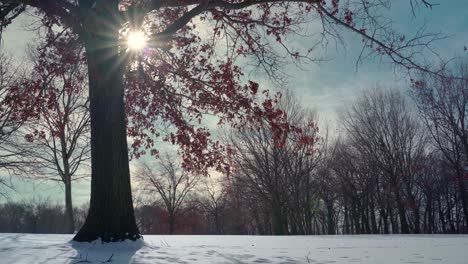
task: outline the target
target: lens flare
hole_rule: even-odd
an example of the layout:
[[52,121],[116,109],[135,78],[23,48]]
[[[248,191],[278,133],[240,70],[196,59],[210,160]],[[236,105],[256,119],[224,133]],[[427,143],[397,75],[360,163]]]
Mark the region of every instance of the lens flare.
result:
[[144,49],[146,47],[147,43],[147,38],[143,32],[141,31],[132,31],[134,32],[129,32],[127,39],[127,45],[130,50],[136,51],[140,51]]

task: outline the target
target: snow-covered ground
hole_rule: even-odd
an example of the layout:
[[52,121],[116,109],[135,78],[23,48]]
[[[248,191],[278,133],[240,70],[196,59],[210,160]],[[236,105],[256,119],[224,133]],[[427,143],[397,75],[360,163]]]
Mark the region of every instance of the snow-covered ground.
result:
[[410,263],[468,264],[468,236],[285,236],[281,237],[263,236],[144,236],[144,242],[126,242],[107,244],[95,243],[78,243],[70,242],[72,236],[68,235],[10,234],[0,234],[0,264],[17,263],[25,264],[60,263],[211,263],[310,263],[315,264],[334,263],[339,264],[352,263],[387,264]]

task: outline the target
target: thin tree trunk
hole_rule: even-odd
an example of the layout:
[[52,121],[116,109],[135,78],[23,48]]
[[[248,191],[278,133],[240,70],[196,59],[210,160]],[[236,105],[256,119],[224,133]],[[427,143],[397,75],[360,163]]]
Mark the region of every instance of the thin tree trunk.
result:
[[450,233],[455,233],[455,227],[452,218],[452,204],[450,203],[450,199],[449,195],[451,195],[447,192],[446,198],[447,200],[447,207],[446,214],[447,224],[449,225],[450,229]]
[[218,207],[216,207],[214,217],[215,226],[216,234],[219,235],[221,234],[221,225],[219,217],[219,211]]
[[362,234],[362,231],[360,223],[359,214],[358,210],[359,210],[357,205],[353,205],[352,209],[352,213],[354,225],[355,231],[354,229],[354,234]]
[[279,205],[274,204],[272,210],[272,224],[273,234],[276,235],[284,235],[286,234],[285,231],[282,213]]
[[442,229],[442,232],[445,233],[447,232],[446,225],[445,217],[443,213],[442,202],[441,204],[441,199],[439,196],[438,203],[438,207],[439,217]]
[[276,209],[274,213],[273,211],[272,226],[274,236],[275,235],[285,235],[285,231],[283,227],[282,218],[280,213],[276,212]]
[[71,182],[69,179],[65,184],[65,205],[66,225],[66,232],[71,234],[74,233],[75,229],[74,224],[74,219],[72,201],[71,186]]
[[392,229],[392,234],[396,234],[399,233],[399,227],[395,216],[392,208],[388,204],[388,210],[387,210],[389,215]]
[[426,232],[430,234],[434,233],[434,215],[432,203],[432,198],[428,198],[427,203],[426,211],[427,213],[427,227]]
[[380,209],[380,216],[382,220],[383,229],[383,233],[385,234],[389,234],[390,233],[389,230],[388,218],[388,214],[384,208]]
[[175,217],[174,212],[170,212],[169,215],[169,233],[170,235],[174,234],[175,228]]
[[66,144],[65,135],[62,134],[60,138],[61,142],[61,150],[63,166],[63,177],[65,188],[65,205],[66,227],[66,232],[71,234],[74,233],[74,220],[72,200],[71,183],[71,176],[70,167],[67,150]]
[[347,206],[345,204],[344,211],[344,233],[346,234],[350,234],[350,230],[349,215],[349,211]]
[[377,234],[379,233],[378,229],[376,216],[375,211],[374,202],[372,201],[370,209],[370,215],[372,231],[372,234]]
[[414,212],[414,233],[417,234],[421,233],[420,224],[420,215],[419,206],[417,205],[415,205],[416,207],[413,212]]
[[468,197],[464,181],[463,176],[460,176],[459,179],[458,183],[459,182],[458,186],[460,194],[460,196],[462,207],[463,212],[465,220],[464,222],[465,224],[465,230],[468,229]]
[[409,228],[409,226],[406,217],[406,212],[404,206],[404,205],[399,194],[397,192],[396,198],[397,196],[397,207],[400,220],[401,230],[401,232],[402,234],[406,234],[410,233]]
[[330,235],[334,235],[336,234],[335,230],[334,211],[333,205],[333,201],[328,201],[326,205],[327,211],[327,224],[328,230],[327,234]]

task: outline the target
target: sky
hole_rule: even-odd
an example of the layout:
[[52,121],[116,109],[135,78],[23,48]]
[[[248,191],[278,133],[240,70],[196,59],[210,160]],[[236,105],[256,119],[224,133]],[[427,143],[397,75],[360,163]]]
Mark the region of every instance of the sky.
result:
[[[355,63],[361,49],[361,38],[345,32],[346,47],[340,47],[336,50],[334,45],[330,45],[327,49],[319,49],[320,55],[325,55],[329,60],[316,64],[312,63],[304,65],[299,69],[292,64],[285,69],[291,77],[288,81],[287,88],[293,91],[300,99],[304,106],[316,110],[322,125],[329,126],[333,133],[339,129],[339,123],[338,112],[345,107],[364,89],[380,85],[408,91],[408,79],[406,75],[402,77],[401,72],[395,72],[393,66],[387,63],[383,63],[379,60],[365,62],[356,70]],[[394,0],[392,4],[392,9],[390,16],[394,21],[394,27],[408,35],[414,33],[424,22],[430,32],[441,33],[449,37],[436,43],[435,48],[442,57],[447,59],[457,56],[467,56],[468,52],[464,51],[464,46],[468,46],[468,0],[430,0],[435,4],[432,10],[421,8],[414,18],[408,0]],[[59,184],[48,182],[41,182],[12,178],[17,191],[9,191],[11,200],[38,200],[47,198],[58,203],[63,203],[63,189]],[[3,35],[2,50],[12,54],[19,61],[25,60],[27,45],[33,38],[34,34],[25,27],[31,23],[28,19],[22,18],[10,26]],[[74,203],[78,205],[89,201],[89,181],[76,182],[73,189]],[[306,46],[310,40],[306,38],[292,39],[294,46]],[[265,77],[253,75],[264,88],[271,85],[270,81]],[[131,163],[131,168],[135,168],[135,163]]]

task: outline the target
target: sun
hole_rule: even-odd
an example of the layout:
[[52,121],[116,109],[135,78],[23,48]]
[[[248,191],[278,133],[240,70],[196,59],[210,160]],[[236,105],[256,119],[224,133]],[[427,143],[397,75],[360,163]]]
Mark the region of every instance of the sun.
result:
[[145,32],[139,31],[131,31],[133,32],[129,32],[127,38],[127,45],[130,50],[136,51],[140,51],[144,49],[146,47],[147,43],[147,38],[144,33]]

